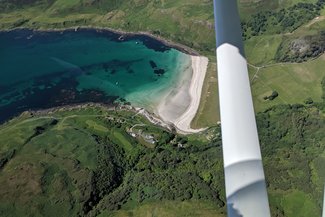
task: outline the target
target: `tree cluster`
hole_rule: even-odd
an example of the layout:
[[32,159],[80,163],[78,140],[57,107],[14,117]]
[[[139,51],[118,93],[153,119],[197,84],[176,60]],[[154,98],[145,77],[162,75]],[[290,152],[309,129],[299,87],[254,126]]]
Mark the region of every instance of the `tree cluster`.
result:
[[288,8],[284,8],[277,11],[269,11],[271,10],[262,11],[252,15],[248,20],[242,22],[243,36],[245,40],[253,36],[265,34],[277,34],[281,33],[292,32],[303,24],[319,15],[321,10],[324,6],[324,0],[319,0],[316,4],[308,3],[298,3]]

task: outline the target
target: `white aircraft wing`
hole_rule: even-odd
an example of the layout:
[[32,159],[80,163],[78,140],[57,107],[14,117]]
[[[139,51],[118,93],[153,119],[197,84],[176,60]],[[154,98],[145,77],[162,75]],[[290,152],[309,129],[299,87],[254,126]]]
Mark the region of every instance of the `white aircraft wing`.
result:
[[217,56],[220,106],[222,135],[225,178],[227,202],[228,217],[270,217],[270,212],[260,149],[249,79],[246,59],[244,53],[240,22],[237,5],[237,0],[214,0],[215,25],[217,45]]

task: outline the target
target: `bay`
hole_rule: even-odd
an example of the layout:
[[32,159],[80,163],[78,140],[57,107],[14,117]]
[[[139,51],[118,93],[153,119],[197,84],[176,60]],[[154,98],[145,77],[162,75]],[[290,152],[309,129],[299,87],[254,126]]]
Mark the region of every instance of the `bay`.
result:
[[111,32],[86,29],[76,31],[72,30],[45,32],[26,30],[16,30],[8,32],[0,32],[0,123],[23,111],[31,109],[41,109],[88,102],[112,103],[117,100],[126,100],[137,106],[148,107],[158,103],[165,93],[176,87],[182,78],[182,74],[190,67],[191,61],[189,56],[159,41],[144,35],[123,35]]

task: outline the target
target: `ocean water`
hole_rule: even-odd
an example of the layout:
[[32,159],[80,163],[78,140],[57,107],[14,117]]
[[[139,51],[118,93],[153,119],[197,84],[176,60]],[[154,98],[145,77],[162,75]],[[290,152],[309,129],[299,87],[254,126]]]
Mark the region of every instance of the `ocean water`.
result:
[[191,73],[190,68],[191,61],[189,56],[156,40],[146,36],[122,36],[118,34],[106,31],[86,30],[55,32],[35,32],[28,30],[17,30],[9,32],[0,32],[0,123],[21,112],[30,109],[39,109],[72,104],[91,102],[111,103],[117,100],[125,99],[135,105],[145,107],[158,103],[163,95],[177,86],[185,73]]

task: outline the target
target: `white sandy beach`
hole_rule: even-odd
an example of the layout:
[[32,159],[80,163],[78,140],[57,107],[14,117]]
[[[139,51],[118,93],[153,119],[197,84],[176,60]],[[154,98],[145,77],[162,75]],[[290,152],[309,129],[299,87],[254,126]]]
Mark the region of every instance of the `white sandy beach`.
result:
[[178,70],[180,70],[180,75],[173,80],[169,85],[168,89],[164,86],[157,85],[153,90],[151,86],[148,88],[142,88],[126,96],[126,100],[132,103],[132,105],[138,108],[143,108],[150,112],[154,113],[155,115],[165,123],[174,125],[180,133],[188,134],[189,133],[196,133],[205,129],[191,129],[191,123],[196,114],[199,107],[202,91],[203,84],[205,79],[208,63],[208,58],[201,56],[187,56],[183,61],[181,57]]
[[202,91],[204,81],[206,74],[208,63],[208,58],[201,56],[191,56],[192,75],[188,81],[185,76],[178,89],[176,89],[164,98],[159,104],[155,110],[155,112],[163,121],[174,124],[178,131],[185,133],[194,133],[202,131],[202,129],[191,129],[191,123],[196,114],[199,107]]

